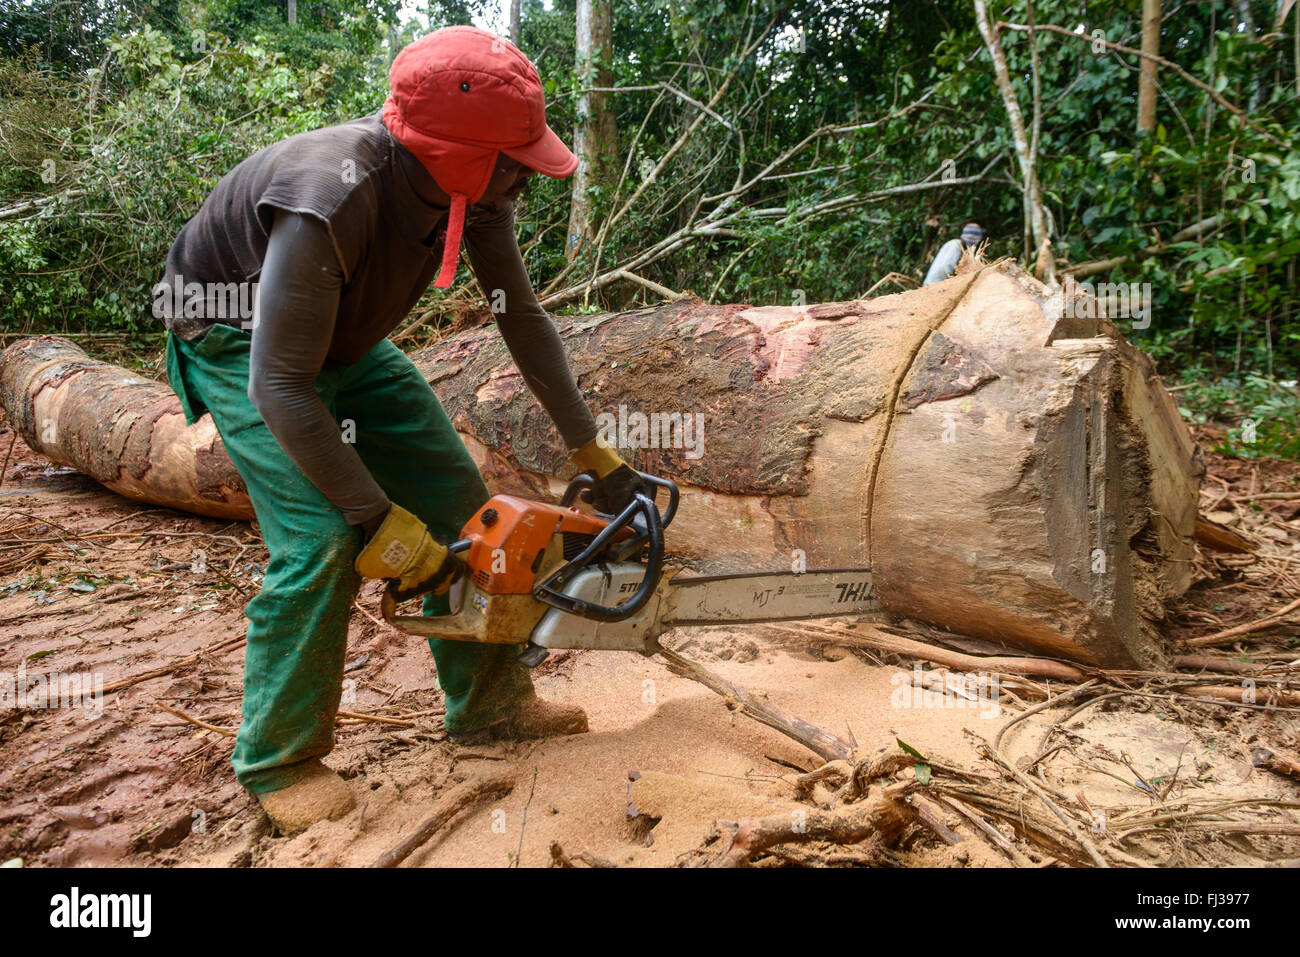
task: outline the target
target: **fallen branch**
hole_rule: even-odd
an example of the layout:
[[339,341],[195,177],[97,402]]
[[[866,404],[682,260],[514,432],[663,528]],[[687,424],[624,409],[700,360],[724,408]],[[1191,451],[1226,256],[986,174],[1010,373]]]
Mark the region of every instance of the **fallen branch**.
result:
[[230,737],[236,737],[236,731],[207,723],[179,709],[174,708],[160,701],[154,700],[157,707],[202,729]]
[[617,866],[604,859],[597,857],[586,851],[571,855],[566,854],[559,842],[553,842],[550,847],[550,852],[552,860],[552,868],[576,868],[578,863],[582,863],[592,868],[613,868]]
[[854,844],[875,836],[884,844],[891,844],[916,817],[916,811],[903,800],[916,785],[908,782],[886,788],[875,798],[829,812],[810,810],[805,816],[797,818],[788,813],[730,823],[720,823],[706,840],[705,847],[723,836],[723,829],[729,830],[726,846],[709,866],[717,868],[745,867],[754,855],[780,844],[825,841],[837,844]]
[[626,270],[619,270],[619,277],[633,282],[640,285],[667,300],[673,300],[681,298],[683,294]]
[[1002,850],[1015,865],[1021,867],[1030,867],[1034,864],[1023,854],[1002,834],[982,817],[961,801],[952,795],[944,794],[940,799],[969,820],[972,824],[1001,850]]
[[1300,693],[1272,687],[1267,685],[1249,689],[1236,685],[1205,685],[1179,689],[1176,694],[1200,700],[1209,699],[1213,701],[1244,705],[1254,705],[1254,698],[1266,699],[1274,704],[1289,708],[1300,707]]
[[12,218],[34,210],[39,210],[54,203],[71,200],[85,195],[85,190],[66,190],[62,193],[22,201],[0,208],[0,220]]
[[[874,628],[852,631],[839,628],[808,624],[800,626],[799,631],[807,630],[809,637],[826,636],[844,645],[874,648],[919,658],[938,664],[971,672],[996,673],[1046,677],[1075,682],[1083,681],[1087,676],[1079,668],[1051,659],[1027,657],[993,656],[976,656],[937,647],[921,642],[893,635]],[[779,628],[783,631],[792,631],[796,629]]]
[[1184,644],[1190,647],[1204,647],[1229,643],[1236,637],[1265,629],[1279,623],[1300,608],[1300,597],[1286,606],[1256,621],[1236,626],[1205,636],[1185,639]]
[[662,657],[672,672],[700,683],[724,698],[728,708],[739,711],[795,740],[828,761],[849,758],[853,750],[849,744],[836,736],[803,721],[787,711],[769,703],[759,701],[743,690],[674,651],[660,646],[655,653]]
[[915,807],[919,820],[947,844],[952,846],[963,842],[963,838],[954,831],[944,822],[942,809],[919,794],[912,794],[905,799]]
[[335,713],[340,718],[347,718],[365,722],[378,723],[406,727],[415,727],[415,721],[340,710]]
[[1269,746],[1255,748],[1252,754],[1252,763],[1255,767],[1271,770],[1277,773],[1300,778],[1300,758]]
[[1173,664],[1177,668],[1200,670],[1237,674],[1252,674],[1267,670],[1270,666],[1260,663],[1235,661],[1230,659],[1206,656],[1183,655],[1174,657]]
[[986,754],[1038,798],[1065,826],[1072,836],[1084,849],[1093,862],[1099,867],[1107,868],[1111,866],[1105,859],[1092,841],[1080,831],[1078,826],[1043,789],[1017,768],[992,745],[984,744],[983,747]]
[[507,770],[489,773],[456,786],[435,801],[433,812],[410,834],[393,847],[378,857],[370,866],[374,868],[392,868],[397,866],[431,838],[434,833],[448,823],[462,811],[484,799],[500,797],[512,792],[517,780],[517,772]]
[[1231,496],[1229,500],[1235,502],[1262,501],[1300,501],[1300,491],[1283,491],[1281,492],[1265,492],[1235,496]]
[[[167,675],[179,668],[195,662],[187,656],[162,667],[118,680],[105,685],[100,690],[100,694],[106,694],[124,689],[140,682]],[[242,635],[235,638],[227,639],[199,651],[195,657],[199,658],[238,647],[247,639]]]

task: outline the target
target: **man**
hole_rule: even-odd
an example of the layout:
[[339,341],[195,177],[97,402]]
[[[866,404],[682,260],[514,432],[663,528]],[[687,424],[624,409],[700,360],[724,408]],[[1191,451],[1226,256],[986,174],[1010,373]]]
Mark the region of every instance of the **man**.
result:
[[[386,336],[399,325],[430,283],[444,289],[454,278],[462,236],[473,272],[488,296],[506,304],[497,324],[523,376],[573,453],[573,463],[595,475],[592,502],[605,513],[621,510],[642,481],[614,452],[597,444],[595,420],[577,388],[557,331],[532,291],[515,237],[511,202],[535,171],[560,179],[572,174],[578,160],[546,125],[543,90],[535,66],[509,42],[470,26],[439,30],[407,46],[392,63],[389,97],[381,113],[291,138],[254,154],[225,176],[173,244],[161,289],[185,289],[185,301],[167,308],[169,378],[190,422],[208,410],[249,492],[270,557],[261,591],[249,604],[243,712],[232,761],[237,776],[286,835],[347,813],[355,804],[346,784],[319,760],[332,749],[351,602],[362,577],[389,580],[404,600],[423,593],[425,615],[448,614],[447,589],[465,567],[444,546],[489,496],[478,471],[426,381]],[[534,737],[587,731],[585,712],[539,700],[516,647],[430,640],[446,705],[445,725],[452,738]],[[208,290],[257,282],[252,323],[231,317]]]
[[984,240],[985,234],[981,226],[974,222],[969,222],[963,226],[959,239],[948,240],[940,249],[927,272],[923,285],[929,285],[951,277],[960,261],[963,250],[968,247],[976,247]]

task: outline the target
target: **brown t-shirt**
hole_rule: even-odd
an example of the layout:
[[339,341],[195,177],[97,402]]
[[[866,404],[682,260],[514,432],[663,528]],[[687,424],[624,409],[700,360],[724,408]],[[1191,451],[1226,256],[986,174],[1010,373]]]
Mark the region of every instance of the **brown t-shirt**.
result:
[[[377,114],[344,124],[296,136],[254,154],[225,176],[180,234],[169,252],[165,279],[155,290],[155,311],[178,338],[197,340],[216,322],[252,330],[253,294],[248,289],[261,278],[275,221],[287,218],[317,223],[319,236],[294,239],[288,253],[304,261],[290,268],[311,271],[286,283],[283,275],[263,294],[259,331],[264,340],[261,361],[275,360],[275,376],[262,369],[249,370],[266,385],[257,405],[281,446],[355,525],[383,512],[388,500],[348,446],[343,446],[310,384],[318,369],[354,364],[400,323],[438,272],[449,204],[423,198],[444,195],[418,160],[392,138]],[[473,273],[494,305],[504,304],[497,323],[526,382],[548,411],[570,448],[581,447],[597,434],[593,415],[577,389],[556,329],[536,299],[515,238],[511,203],[504,201],[467,208],[464,238]],[[325,359],[306,327],[333,320]],[[320,316],[320,308],[332,308],[332,316]]]
[[[430,176],[408,151],[394,140],[377,113],[339,125],[296,135],[255,153],[226,174],[171,246],[161,287],[167,295],[155,298],[156,310],[170,330],[187,341],[198,340],[214,321],[249,328],[251,323],[251,292],[228,296],[230,284],[250,285],[258,280],[276,209],[311,215],[326,224],[345,277],[326,367],[355,363],[402,322],[435,277],[440,264],[447,210],[421,200],[411,179]],[[488,291],[504,289],[509,314],[547,315],[535,299],[519,254],[509,207],[473,206],[466,208],[465,241],[472,249],[477,280]],[[184,289],[202,289],[201,300]]]

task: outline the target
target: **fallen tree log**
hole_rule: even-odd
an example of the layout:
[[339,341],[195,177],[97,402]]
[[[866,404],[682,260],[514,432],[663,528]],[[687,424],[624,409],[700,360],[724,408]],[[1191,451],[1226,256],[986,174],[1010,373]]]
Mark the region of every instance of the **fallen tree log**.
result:
[[[931,287],[871,300],[800,307],[709,306],[689,299],[639,312],[568,319],[562,329],[580,383],[602,423],[640,469],[671,476],[684,488],[681,511],[669,534],[674,555],[700,558],[706,569],[790,568],[800,558],[810,567],[872,566],[879,599],[891,611],[1016,648],[1107,666],[1164,664],[1157,626],[1167,601],[1190,584],[1198,487],[1204,464],[1149,358],[1128,344],[1096,308],[1074,308],[1017,269],[988,265]],[[565,453],[492,328],[480,328],[445,340],[415,357],[494,489],[536,496],[556,495],[566,475]],[[662,441],[676,414],[704,417],[702,448]],[[638,432],[631,412],[660,413],[658,434]]]
[[34,451],[40,452],[56,464],[74,467],[129,498],[222,518],[253,518],[245,485],[228,456],[209,415],[187,428],[179,401],[169,386],[88,357],[80,347],[60,337],[45,336],[16,341],[0,355],[0,400],[11,423]]
[[[577,376],[603,430],[639,468],[671,477],[683,488],[681,512],[668,533],[671,552],[709,570],[873,566],[877,595],[888,611],[1027,651],[1112,667],[1164,665],[1158,627],[1167,602],[1190,584],[1201,459],[1149,358],[1126,342],[1097,309],[1073,307],[1016,268],[994,264],[929,287],[876,299],[795,307],[709,305],[692,298],[634,312],[557,319]],[[44,338],[14,343],[0,358],[0,398],[31,447],[136,498],[217,515],[252,514],[207,418],[190,430],[176,427],[180,409],[166,388],[91,362],[73,344]],[[552,498],[572,473],[563,445],[520,377],[495,329],[486,325],[451,337],[412,357],[436,391],[493,490]]]

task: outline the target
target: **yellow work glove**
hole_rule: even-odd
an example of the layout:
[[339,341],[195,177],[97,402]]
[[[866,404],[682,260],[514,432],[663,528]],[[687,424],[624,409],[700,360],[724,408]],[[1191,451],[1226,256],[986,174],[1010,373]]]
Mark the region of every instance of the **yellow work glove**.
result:
[[401,602],[427,592],[442,593],[447,591],[454,580],[464,573],[465,567],[458,557],[432,538],[425,524],[408,511],[393,503],[384,520],[356,558],[354,567],[363,577],[389,580],[394,585],[393,594]]
[[592,489],[582,495],[583,500],[590,503],[601,513],[617,515],[630,503],[635,492],[645,492],[645,485],[638,473],[625,463],[613,448],[600,444],[596,438],[571,454],[571,460],[580,470],[592,475],[594,482]]

